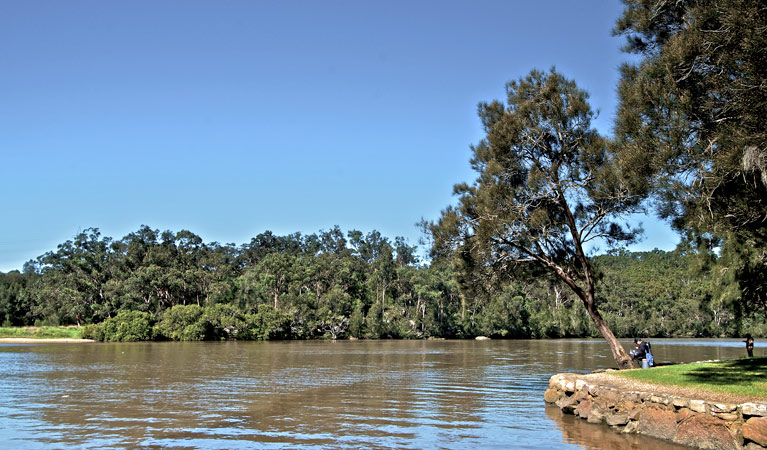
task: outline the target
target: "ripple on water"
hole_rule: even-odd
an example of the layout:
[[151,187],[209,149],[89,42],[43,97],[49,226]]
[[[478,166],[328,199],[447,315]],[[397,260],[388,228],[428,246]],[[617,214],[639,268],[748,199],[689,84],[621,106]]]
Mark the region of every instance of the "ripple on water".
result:
[[[168,343],[73,346],[0,347],[0,441],[16,447],[53,448],[156,448],[179,447],[216,448],[510,448],[589,448],[589,439],[603,439],[589,428],[579,428],[576,434],[567,434],[575,425],[563,425],[562,419],[547,413],[541,398],[552,374],[565,371],[589,371],[609,364],[609,349],[599,341],[392,341],[187,344]],[[680,345],[665,341],[653,345],[657,353],[668,359],[719,357],[742,352],[741,348]],[[653,441],[639,441],[637,445],[662,449]]]

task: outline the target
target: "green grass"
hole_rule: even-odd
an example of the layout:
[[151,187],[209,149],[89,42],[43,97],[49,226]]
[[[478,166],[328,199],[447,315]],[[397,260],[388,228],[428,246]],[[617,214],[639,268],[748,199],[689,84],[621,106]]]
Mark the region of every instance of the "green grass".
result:
[[640,369],[614,372],[615,375],[644,382],[669,386],[677,386],[718,393],[752,397],[758,397],[767,399],[767,358],[746,358],[744,359],[663,366],[644,370]]
[[76,326],[60,327],[45,326],[43,327],[33,327],[0,327],[0,338],[29,338],[33,339],[37,338],[41,339],[60,338],[80,339],[81,335],[81,328]]

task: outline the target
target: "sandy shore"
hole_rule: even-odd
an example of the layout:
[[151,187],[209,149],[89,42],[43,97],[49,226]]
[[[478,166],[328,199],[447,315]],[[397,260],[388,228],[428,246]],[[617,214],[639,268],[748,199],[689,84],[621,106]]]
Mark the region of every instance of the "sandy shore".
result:
[[60,338],[0,338],[0,343],[91,343],[96,341],[89,339],[82,339]]

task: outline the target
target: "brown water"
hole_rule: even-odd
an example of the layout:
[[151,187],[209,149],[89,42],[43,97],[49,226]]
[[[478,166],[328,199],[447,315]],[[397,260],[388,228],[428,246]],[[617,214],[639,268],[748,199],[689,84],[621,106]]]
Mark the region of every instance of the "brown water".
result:
[[[0,345],[0,442],[3,448],[199,448],[212,449],[253,448],[583,448],[608,449],[637,448],[669,449],[680,448],[654,439],[616,434],[604,426],[588,424],[544,405],[542,397],[550,375],[561,372],[584,372],[613,366],[607,346],[600,340],[495,341],[365,341]],[[745,356],[740,341],[655,340],[653,346],[656,360],[680,362]]]

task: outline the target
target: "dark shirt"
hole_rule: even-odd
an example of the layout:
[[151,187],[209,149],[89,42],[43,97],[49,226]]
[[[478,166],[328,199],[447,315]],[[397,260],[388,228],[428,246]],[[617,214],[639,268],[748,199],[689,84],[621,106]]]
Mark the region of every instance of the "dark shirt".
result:
[[648,346],[647,342],[643,341],[638,345],[638,346],[635,353],[633,359],[638,360],[645,359],[648,350]]

